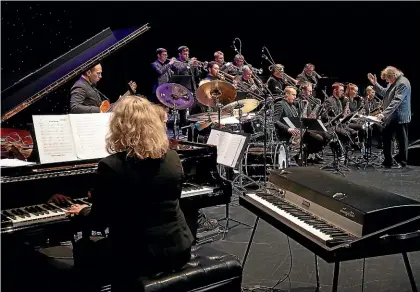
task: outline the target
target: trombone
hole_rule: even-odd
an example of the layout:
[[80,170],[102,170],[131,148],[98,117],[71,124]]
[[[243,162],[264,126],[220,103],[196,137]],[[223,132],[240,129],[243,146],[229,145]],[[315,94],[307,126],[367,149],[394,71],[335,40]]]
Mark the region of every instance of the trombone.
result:
[[235,76],[229,74],[222,71],[217,72],[217,78],[222,79],[220,80],[225,80],[233,84],[238,90],[249,93],[251,95],[261,102],[262,98],[258,93],[253,92],[252,86],[255,86],[258,91],[261,91],[255,83],[253,79],[250,79],[254,82],[253,83],[250,88],[249,88],[243,84],[240,80],[241,77],[239,75]]
[[[234,65],[232,64],[234,63],[228,62],[223,65],[227,66],[225,67],[232,68],[239,71],[240,73],[242,70],[242,69]],[[251,65],[248,65],[252,71],[254,73],[258,74],[262,74],[263,70],[262,68],[260,69],[255,68]]]
[[284,71],[284,67],[282,65],[276,64],[267,58],[266,59],[271,63],[272,63],[268,68],[269,71],[272,72],[277,72],[281,74],[283,78],[282,78],[286,84],[286,85],[296,87],[297,84],[298,86],[299,81],[286,74]]

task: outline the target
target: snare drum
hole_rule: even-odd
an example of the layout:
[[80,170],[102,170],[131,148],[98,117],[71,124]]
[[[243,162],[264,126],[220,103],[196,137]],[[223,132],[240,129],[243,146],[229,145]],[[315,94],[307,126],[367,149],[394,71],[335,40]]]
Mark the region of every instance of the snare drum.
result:
[[[252,178],[262,178],[264,175],[264,143],[249,143],[245,151],[242,163],[242,170],[243,174]],[[280,169],[286,169],[289,165],[289,156],[285,142],[277,142],[275,143],[268,143],[266,151],[266,160],[267,170]],[[267,171],[267,176],[269,173]]]

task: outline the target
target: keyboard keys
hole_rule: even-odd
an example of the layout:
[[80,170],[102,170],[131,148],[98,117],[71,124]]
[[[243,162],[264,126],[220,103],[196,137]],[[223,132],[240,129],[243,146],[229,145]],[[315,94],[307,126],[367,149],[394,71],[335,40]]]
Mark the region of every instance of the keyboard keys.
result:
[[2,211],[1,215],[2,225],[2,229],[6,228],[15,227],[20,227],[29,226],[41,223],[43,223],[65,219],[69,216],[66,213],[67,209],[73,204],[86,204],[91,205],[86,201],[88,200],[83,198],[81,199],[75,199],[70,202],[58,203],[60,204],[49,203],[37,205],[11,209]]
[[263,193],[259,193],[255,194],[246,194],[249,197],[278,214],[281,218],[288,221],[300,229],[319,240],[325,244],[331,246],[353,239],[348,234],[328,223],[314,216],[305,210],[303,210],[289,203],[274,195]]

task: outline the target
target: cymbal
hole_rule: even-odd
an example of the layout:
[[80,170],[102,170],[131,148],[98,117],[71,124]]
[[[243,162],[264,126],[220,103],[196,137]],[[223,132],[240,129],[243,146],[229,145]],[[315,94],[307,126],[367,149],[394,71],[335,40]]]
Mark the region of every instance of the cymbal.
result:
[[[205,112],[207,113],[203,113],[192,115],[190,115],[187,119],[194,122],[218,122],[218,113],[216,112]],[[223,119],[232,116],[230,115],[225,113],[221,113],[221,119]]]
[[159,101],[166,106],[170,108],[183,109],[190,108],[194,101],[194,97],[190,91],[182,85],[174,83],[166,83],[159,86],[156,91],[156,95]]
[[254,99],[245,99],[243,100],[235,101],[229,104],[225,105],[222,109],[223,112],[233,112],[234,109],[239,109],[241,108],[243,113],[247,113],[252,111],[253,110],[258,106],[260,102],[258,100]]
[[212,107],[216,107],[216,97],[223,106],[231,102],[236,99],[237,92],[234,86],[226,81],[215,80],[203,84],[197,89],[196,94],[197,99],[201,104]]

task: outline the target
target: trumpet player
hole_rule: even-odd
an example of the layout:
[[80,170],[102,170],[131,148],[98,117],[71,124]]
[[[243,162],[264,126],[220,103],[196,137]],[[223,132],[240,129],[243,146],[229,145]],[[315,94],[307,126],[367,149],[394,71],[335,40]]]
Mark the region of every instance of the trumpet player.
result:
[[[189,48],[186,46],[180,46],[178,49],[178,57],[175,62],[170,66],[175,75],[180,75],[191,76],[190,80],[185,84],[180,84],[195,94],[197,87],[197,82],[200,75],[201,71],[198,66],[200,64],[196,58],[189,58]],[[186,110],[179,110],[180,118],[180,127],[185,126],[187,122],[186,117]],[[193,114],[194,109],[197,108],[197,103],[195,99],[191,112]],[[183,129],[183,134],[185,135],[187,129]]]
[[159,103],[156,97],[156,90],[161,84],[168,83],[173,73],[171,69],[172,65],[175,61],[175,57],[170,60],[167,59],[168,55],[166,48],[158,48],[156,51],[157,56],[157,60],[152,63],[151,66],[154,71],[155,79],[152,90],[153,96],[151,100],[155,103]]
[[228,73],[229,69],[229,67],[233,67],[229,65],[231,65],[231,63],[225,63],[224,58],[224,53],[220,51],[218,51],[214,53],[214,60],[217,64],[218,65],[220,70],[226,73]]
[[[299,118],[299,110],[295,105],[295,101],[297,93],[296,89],[291,86],[286,86],[284,90],[284,98],[276,100],[274,106],[274,120],[275,126],[279,140],[288,141],[294,136],[300,135],[300,130],[296,128],[290,127],[284,120],[285,117],[294,118]],[[307,145],[307,154],[314,154],[320,152],[325,144],[325,141],[329,140],[329,135],[324,133],[309,130],[304,133],[301,141]],[[316,159],[318,160],[318,156]]]

